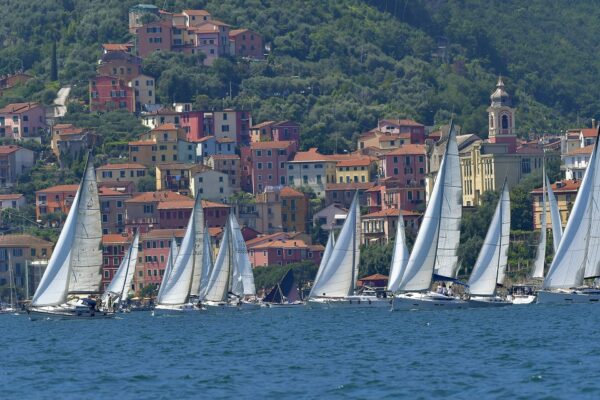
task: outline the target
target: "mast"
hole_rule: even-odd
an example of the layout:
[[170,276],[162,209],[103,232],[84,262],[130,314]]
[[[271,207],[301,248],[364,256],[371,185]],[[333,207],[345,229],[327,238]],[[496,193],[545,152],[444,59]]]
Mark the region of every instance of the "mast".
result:
[[504,200],[504,192],[506,184],[507,177],[505,177],[500,198],[499,199],[500,228],[500,232],[498,244],[498,258],[496,272],[496,276],[494,288],[492,296],[493,298],[496,294],[500,267],[501,260],[502,242],[503,220],[503,209],[502,204]]
[[228,254],[228,265],[229,271],[228,269],[227,279],[225,287],[226,288],[225,295],[223,301],[228,301],[228,295],[231,289],[230,290],[231,281],[233,270],[232,266],[233,262],[233,257],[232,255],[234,248],[232,241],[232,235],[231,216],[230,214],[227,222],[228,224],[227,234],[228,236],[228,245],[229,249]]
[[125,279],[124,279],[120,297],[119,296],[119,301],[120,305],[123,298],[124,293],[125,295],[125,287],[126,289],[128,278],[131,260],[132,253],[133,255],[134,246],[139,246],[138,236],[140,231],[136,231],[136,233],[133,239],[133,241],[129,248],[127,256],[127,264],[125,272]]
[[[356,279],[356,235],[358,227],[360,221],[356,220],[355,223],[353,238],[352,245],[352,280],[349,292],[349,295],[355,295]],[[358,197],[358,190],[356,190],[354,200],[357,201]],[[361,213],[358,210],[357,213]],[[359,210],[359,207],[356,208]]]

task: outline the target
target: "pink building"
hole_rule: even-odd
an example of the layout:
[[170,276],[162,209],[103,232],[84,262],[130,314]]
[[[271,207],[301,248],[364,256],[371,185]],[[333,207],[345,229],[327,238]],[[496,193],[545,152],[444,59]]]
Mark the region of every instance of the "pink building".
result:
[[210,129],[205,125],[206,123],[204,116],[204,112],[200,111],[186,111],[179,114],[179,125],[183,128],[187,135],[187,141],[192,142],[198,142],[204,137],[210,134]]
[[206,65],[212,65],[215,59],[224,55],[229,55],[230,53],[229,35],[230,27],[229,25],[221,21],[211,19],[197,27],[188,28],[188,34],[195,38],[193,40],[195,47],[192,52],[197,51],[203,52],[206,56],[204,63]]
[[128,249],[132,239],[126,235],[118,234],[106,234],[102,236],[103,254],[102,277],[101,283],[101,287],[104,292],[114,276],[123,258],[125,253]]
[[396,178],[408,186],[420,186],[425,187],[425,179],[427,154],[425,145],[417,144],[406,144],[385,154],[380,156],[382,172],[385,177],[392,177]]
[[380,180],[380,184],[366,191],[366,204],[369,208],[369,212],[375,212],[390,209],[400,209],[412,211],[419,209],[425,200],[425,187],[418,185],[407,185],[401,181],[395,178],[386,178]]
[[272,135],[274,141],[292,141],[296,143],[297,147],[299,147],[300,141],[300,125],[295,122],[285,120],[287,121],[283,121],[277,122],[272,126]]
[[97,76],[90,80],[89,89],[90,97],[89,101],[90,111],[107,111],[121,109],[131,112],[135,112],[135,100],[134,89],[127,85],[126,81],[110,76]]
[[380,132],[398,134],[408,134],[410,139],[411,144],[425,144],[425,126],[413,120],[407,119],[383,119],[385,120],[380,120],[376,129]]
[[138,291],[149,285],[158,287],[162,281],[172,239],[174,238],[179,245],[185,233],[185,229],[154,229],[140,237],[140,251],[138,254],[138,261],[134,278],[134,282],[135,290]]
[[172,22],[169,20],[161,20],[151,22],[143,25],[137,29],[137,34],[135,38],[136,42],[137,56],[144,58],[156,51],[171,51],[172,35]]
[[251,176],[253,193],[257,194],[262,192],[266,186],[286,185],[286,174],[285,162],[292,158],[297,149],[297,143],[290,141],[280,141],[278,142],[256,142],[251,144]]
[[0,109],[0,137],[6,137],[17,140],[42,136],[47,126],[46,124],[45,111],[44,107],[38,103],[34,102],[26,103],[12,103]]
[[259,244],[248,248],[249,257],[253,268],[274,265],[285,265],[307,261],[311,261],[318,266],[324,253],[324,247],[320,245],[307,245],[302,239],[281,239]]
[[237,29],[229,31],[229,37],[233,54],[237,57],[245,57],[255,59],[264,59],[264,47],[262,35],[258,34],[257,32],[247,29]]

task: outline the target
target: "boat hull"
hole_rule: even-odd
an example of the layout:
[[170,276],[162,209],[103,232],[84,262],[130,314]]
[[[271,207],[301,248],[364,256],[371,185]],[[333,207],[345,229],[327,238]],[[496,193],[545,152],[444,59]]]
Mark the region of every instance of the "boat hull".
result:
[[600,291],[588,291],[588,292],[579,290],[567,291],[554,291],[540,290],[537,294],[537,304],[561,304],[584,303],[595,303],[600,302]]
[[393,300],[392,310],[404,311],[425,310],[461,309],[464,308],[468,308],[468,302],[458,298],[430,292],[429,293],[411,292],[400,294],[395,296]]
[[511,295],[510,298],[512,302],[513,305],[524,305],[531,304],[535,303],[537,299],[537,295]]
[[236,311],[246,311],[255,310],[261,308],[259,303],[241,301],[243,302],[219,302],[207,301],[202,303],[202,305],[206,310],[211,311],[219,310]]
[[299,302],[287,303],[270,303],[264,302],[263,301],[262,306],[266,308],[273,308],[277,309],[282,308],[297,308],[305,306],[306,304],[305,302],[297,301]]
[[512,305],[512,302],[506,300],[498,297],[471,296],[468,301],[469,308],[497,307],[502,307]]
[[206,310],[204,308],[198,307],[194,304],[190,303],[174,305],[157,305],[152,312],[153,316],[165,315],[170,314],[195,313]]
[[382,298],[374,296],[363,296],[358,295],[354,296],[348,296],[336,298],[315,297],[308,300],[308,305],[312,308],[387,308],[391,307],[392,299],[390,298]]
[[69,305],[63,305],[59,306],[32,307],[27,310],[30,320],[42,320],[51,319],[55,320],[74,319],[99,319],[114,318],[117,313],[110,311],[101,311]]

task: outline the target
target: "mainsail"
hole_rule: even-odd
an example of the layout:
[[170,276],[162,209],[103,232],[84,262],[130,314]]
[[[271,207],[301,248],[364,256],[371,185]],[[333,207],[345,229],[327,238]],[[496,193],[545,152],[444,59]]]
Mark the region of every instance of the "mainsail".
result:
[[550,207],[550,212],[552,228],[553,238],[553,244],[554,254],[557,250],[562,236],[562,224],[561,217],[558,206],[557,201],[547,176],[546,175],[545,179],[547,190],[547,194]]
[[171,240],[170,247],[165,268],[165,270],[162,281],[157,296],[157,302],[163,297],[167,287],[166,283],[169,279],[172,273],[175,258],[177,257],[178,250],[176,242],[174,235]]
[[408,249],[406,243],[404,222],[401,209],[398,219],[395,240],[388,285],[388,290],[394,292],[397,290],[401,279],[408,261],[409,255]]
[[547,178],[545,174],[545,166],[543,166],[543,175],[542,198],[542,209],[540,218],[541,226],[538,246],[537,251],[536,258],[534,262],[534,270],[532,276],[532,278],[540,279],[544,277],[544,269],[546,253],[546,245],[547,225],[546,192],[546,186]]
[[199,195],[196,199],[179,252],[176,257],[171,271],[169,276],[164,276],[161,286],[162,290],[161,294],[157,300],[159,304],[172,305],[183,304],[189,301],[190,294],[198,294],[200,287],[200,281],[202,269],[203,251],[205,230],[204,216]]
[[200,283],[200,287],[198,293],[198,297],[202,299],[206,294],[213,266],[213,252],[211,242],[211,238],[208,233],[208,229],[204,228],[206,233],[203,240],[203,253],[202,269]]
[[72,271],[69,286],[69,293],[97,293],[100,289],[102,262],[102,235],[100,205],[95,171],[93,165],[93,159],[90,155],[87,162],[84,179],[80,188],[80,197],[76,209],[75,230],[71,252],[70,262]]
[[462,182],[460,165],[460,161],[455,133],[452,132],[454,127],[451,122],[445,157],[446,161],[442,193],[442,201],[440,222],[435,263],[435,272],[437,275],[449,278],[455,278],[458,267],[458,250],[460,239],[460,229],[462,213]]
[[229,243],[232,247],[233,277],[231,285],[232,287],[231,291],[238,296],[242,297],[246,295],[255,296],[256,292],[253,272],[245,242],[238,222],[235,216],[231,212],[229,221],[231,228],[232,242]]
[[325,266],[323,271],[315,282],[311,293],[315,296],[334,297],[342,297],[353,294],[357,277],[358,264],[360,256],[359,241],[360,243],[360,210],[358,204],[358,195],[356,192],[349,211],[349,212]]
[[562,237],[552,263],[543,284],[543,289],[560,289],[576,287],[582,285],[585,276],[598,276],[599,258],[598,248],[600,245],[599,234],[600,224],[598,204],[600,192],[600,178],[599,174],[600,164],[597,153],[598,149],[598,137],[597,139],[584,176]]
[[496,284],[503,284],[508,256],[508,250],[510,230],[510,201],[508,188],[505,182],[493,217],[489,227],[482,247],[469,280],[469,292],[471,295],[484,296],[493,296],[496,291]]
[[332,252],[335,245],[335,237],[333,227],[330,232],[322,258],[316,276],[314,280],[313,286],[309,295],[311,297],[316,294],[314,292],[315,283],[319,281],[322,274],[325,269]]
[[[59,305],[66,302],[69,289],[76,289],[80,292],[89,291],[98,291],[101,279],[100,270],[102,261],[101,246],[100,216],[98,203],[98,194],[92,156],[88,157],[84,175],[73,202],[47,267],[32,300],[32,306],[46,306]],[[77,267],[72,266],[77,261]]]
[[[450,207],[447,203],[456,201],[456,196],[460,196],[462,191],[460,180],[456,183],[456,168],[459,172],[458,176],[460,179],[460,173],[455,133],[451,123],[448,141],[443,159],[440,165],[429,202],[426,209],[417,237],[399,285],[396,291],[424,291],[430,288],[434,270],[437,264],[438,271],[447,277],[454,277],[458,266],[455,258],[459,237],[455,216],[447,214],[454,209],[454,205]],[[440,229],[445,230],[440,259],[437,254],[440,244]],[[444,190],[450,191],[447,195]]]
[[133,241],[114,276],[106,290],[103,296],[103,300],[112,297],[116,297],[123,301],[127,300],[128,292],[134,275],[138,252],[139,240],[139,233],[136,233],[134,237]]
[[215,302],[227,301],[230,284],[231,262],[231,258],[230,254],[231,248],[230,244],[232,235],[231,230],[232,228],[230,223],[228,222],[225,227],[220,247],[207,286],[204,296],[200,296],[200,300],[214,301]]

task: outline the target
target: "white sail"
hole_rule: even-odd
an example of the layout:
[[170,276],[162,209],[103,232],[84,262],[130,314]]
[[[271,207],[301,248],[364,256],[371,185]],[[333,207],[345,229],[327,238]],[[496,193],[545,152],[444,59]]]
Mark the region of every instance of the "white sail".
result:
[[135,272],[135,268],[137,260],[139,241],[139,233],[135,233],[134,239],[114,276],[106,290],[103,296],[103,300],[111,296],[118,296],[122,302],[123,301],[127,300],[128,293]]
[[191,293],[196,294],[199,290],[202,262],[204,227],[204,218],[201,203],[201,199],[197,198],[181,244],[180,249],[174,261],[173,267],[168,277],[163,277],[163,282],[161,286],[163,289],[161,296],[158,300],[158,304],[171,305],[183,304],[187,302]]
[[231,225],[232,242],[233,268],[232,292],[238,296],[242,296],[246,295],[255,296],[256,292],[254,281],[254,277],[251,264],[245,242],[238,222],[234,214],[230,212],[230,218],[229,222]]
[[598,195],[597,188],[599,162],[597,156],[598,141],[595,145],[575,201],[562,237],[549,270],[543,284],[544,289],[556,289],[577,287],[583,283],[584,276],[588,262],[588,247],[591,231],[592,210],[597,208]]
[[100,206],[95,172],[91,155],[87,163],[83,181],[80,188],[80,197],[76,207],[72,205],[78,214],[75,220],[75,231],[73,240],[70,244],[71,248],[70,262],[72,273],[69,284],[69,293],[96,293],[100,290],[102,263],[102,234]]
[[309,297],[313,297],[314,293],[314,289],[316,284],[319,280],[326,266],[335,245],[335,237],[333,227],[330,232],[322,258],[311,290]]
[[[455,279],[458,267],[458,250],[460,239],[460,229],[462,214],[462,184],[460,162],[455,132],[449,132],[446,152],[444,158],[446,159],[442,193],[442,201],[440,222],[435,263],[435,273],[438,275]],[[454,131],[452,123],[450,130]]]
[[360,243],[360,210],[358,204],[358,196],[356,193],[346,219],[323,271],[314,285],[312,292],[315,296],[334,297],[343,297],[353,293],[357,276],[358,264],[360,256],[359,241]]
[[163,277],[157,296],[157,301],[160,305],[160,300],[163,296],[166,289],[168,285],[166,284],[171,276],[174,264],[174,261],[178,254],[178,250],[176,242],[175,237],[172,237],[170,245],[170,249],[168,255],[164,273]]
[[[536,258],[534,262],[534,270],[532,276],[533,278],[537,278],[539,279],[544,277],[544,269],[545,261],[546,245],[547,225],[546,192],[546,185],[547,177],[545,176],[545,172],[543,172],[542,200],[542,209],[540,218],[541,220],[541,226]],[[542,169],[545,171],[545,168]]]
[[203,243],[202,274],[201,272],[200,287],[198,293],[198,297],[201,299],[205,297],[208,287],[208,285],[212,271],[213,265],[213,254],[210,235],[208,234],[208,230],[206,227],[205,230],[206,234],[204,236]]
[[390,271],[387,290],[394,292],[398,289],[398,287],[408,261],[409,255],[408,249],[406,243],[404,222],[401,210],[397,223],[397,227],[394,246]]
[[203,300],[219,302],[228,300],[227,299],[230,283],[231,261],[230,251],[231,227],[227,222],[217,257],[209,279],[205,296],[200,298]]
[[59,305],[66,302],[69,285],[69,279],[71,274],[70,263],[72,244],[74,239],[77,214],[76,210],[79,202],[81,190],[84,180],[78,189],[71,208],[52,254],[39,284],[32,299],[32,306],[44,306]]
[[210,257],[210,254],[205,254],[204,248],[205,250],[204,236],[210,236],[206,227],[203,208],[201,202],[201,196],[196,196],[196,200],[192,211],[194,243],[193,249],[194,253],[192,259],[192,280],[190,294],[195,295],[199,293],[202,279],[207,279],[207,277],[203,276],[204,266],[206,262],[206,256]]
[[547,189],[547,193],[550,209],[550,213],[552,226],[553,240],[553,244],[554,254],[557,250],[562,236],[562,224],[561,217],[556,198],[550,184],[547,175],[545,179]]
[[[429,202],[427,207],[416,239],[406,267],[397,290],[400,291],[423,291],[430,288],[435,264],[438,234],[440,223],[445,175],[446,174],[448,157],[446,156],[450,146],[447,146],[445,155],[440,165]],[[453,138],[452,129],[450,133],[449,141]]]
[[508,252],[508,245],[510,230],[510,200],[507,186],[505,184],[496,208],[481,249],[469,280],[469,292],[471,295],[484,296],[491,296],[495,294],[497,283],[502,283],[504,279],[504,272],[506,267]]

